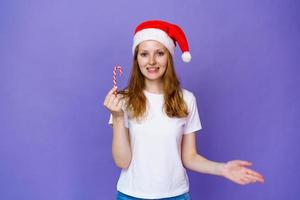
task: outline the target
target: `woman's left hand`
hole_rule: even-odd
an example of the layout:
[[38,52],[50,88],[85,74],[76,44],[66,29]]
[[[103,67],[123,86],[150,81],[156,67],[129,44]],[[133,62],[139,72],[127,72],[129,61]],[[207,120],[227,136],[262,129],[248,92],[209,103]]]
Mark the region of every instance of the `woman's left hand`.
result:
[[247,161],[237,160],[232,160],[234,161],[229,161],[223,165],[222,171],[222,175],[226,178],[238,184],[245,185],[251,183],[259,182],[263,183],[264,181],[264,177],[260,174],[259,173],[248,168],[247,167],[252,165],[253,164]]

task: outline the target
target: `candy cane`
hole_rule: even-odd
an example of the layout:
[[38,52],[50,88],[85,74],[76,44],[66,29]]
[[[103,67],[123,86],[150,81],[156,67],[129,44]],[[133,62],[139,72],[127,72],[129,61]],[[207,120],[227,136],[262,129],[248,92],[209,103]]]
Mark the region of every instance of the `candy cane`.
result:
[[[117,71],[119,71],[120,77],[122,75],[123,71],[121,66],[115,66],[113,72],[113,81],[114,87],[117,87],[117,83],[116,78]],[[117,96],[117,90],[114,92],[115,96]]]

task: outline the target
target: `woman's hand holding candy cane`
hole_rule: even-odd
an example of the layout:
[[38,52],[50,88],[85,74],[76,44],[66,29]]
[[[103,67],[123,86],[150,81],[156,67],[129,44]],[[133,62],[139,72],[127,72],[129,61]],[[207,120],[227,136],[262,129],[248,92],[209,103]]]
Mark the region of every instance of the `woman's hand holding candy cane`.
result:
[[117,89],[118,88],[114,87],[108,92],[104,101],[104,106],[110,111],[114,118],[115,117],[123,117],[124,115],[122,108],[123,102],[122,95],[120,94],[115,95],[116,91],[117,93]]

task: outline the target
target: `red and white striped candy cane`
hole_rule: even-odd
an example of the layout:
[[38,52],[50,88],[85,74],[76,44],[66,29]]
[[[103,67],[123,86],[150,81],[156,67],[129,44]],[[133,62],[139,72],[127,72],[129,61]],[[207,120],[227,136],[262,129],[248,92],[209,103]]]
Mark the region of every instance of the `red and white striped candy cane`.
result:
[[[120,75],[121,76],[123,72],[123,71],[121,66],[119,65],[117,66],[115,66],[113,72],[113,81],[114,87],[117,87],[117,83],[116,76],[118,70]],[[117,90],[114,92],[115,96],[117,96]]]

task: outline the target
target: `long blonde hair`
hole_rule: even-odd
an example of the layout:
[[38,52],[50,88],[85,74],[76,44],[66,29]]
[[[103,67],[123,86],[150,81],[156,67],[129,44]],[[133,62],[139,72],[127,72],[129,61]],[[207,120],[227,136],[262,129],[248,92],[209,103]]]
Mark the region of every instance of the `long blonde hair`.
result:
[[[164,112],[170,117],[176,117],[180,118],[185,117],[188,115],[187,105],[184,101],[182,92],[179,81],[176,74],[174,67],[172,55],[167,50],[168,54],[168,58],[166,70],[162,78],[163,82],[164,98]],[[130,112],[132,117],[136,119],[141,119],[146,112],[146,97],[143,92],[143,90],[145,87],[145,82],[144,77],[140,70],[138,65],[137,58],[138,50],[139,46],[137,46],[134,53],[133,60],[132,69],[129,81],[127,87],[121,92],[126,101],[126,107]]]

